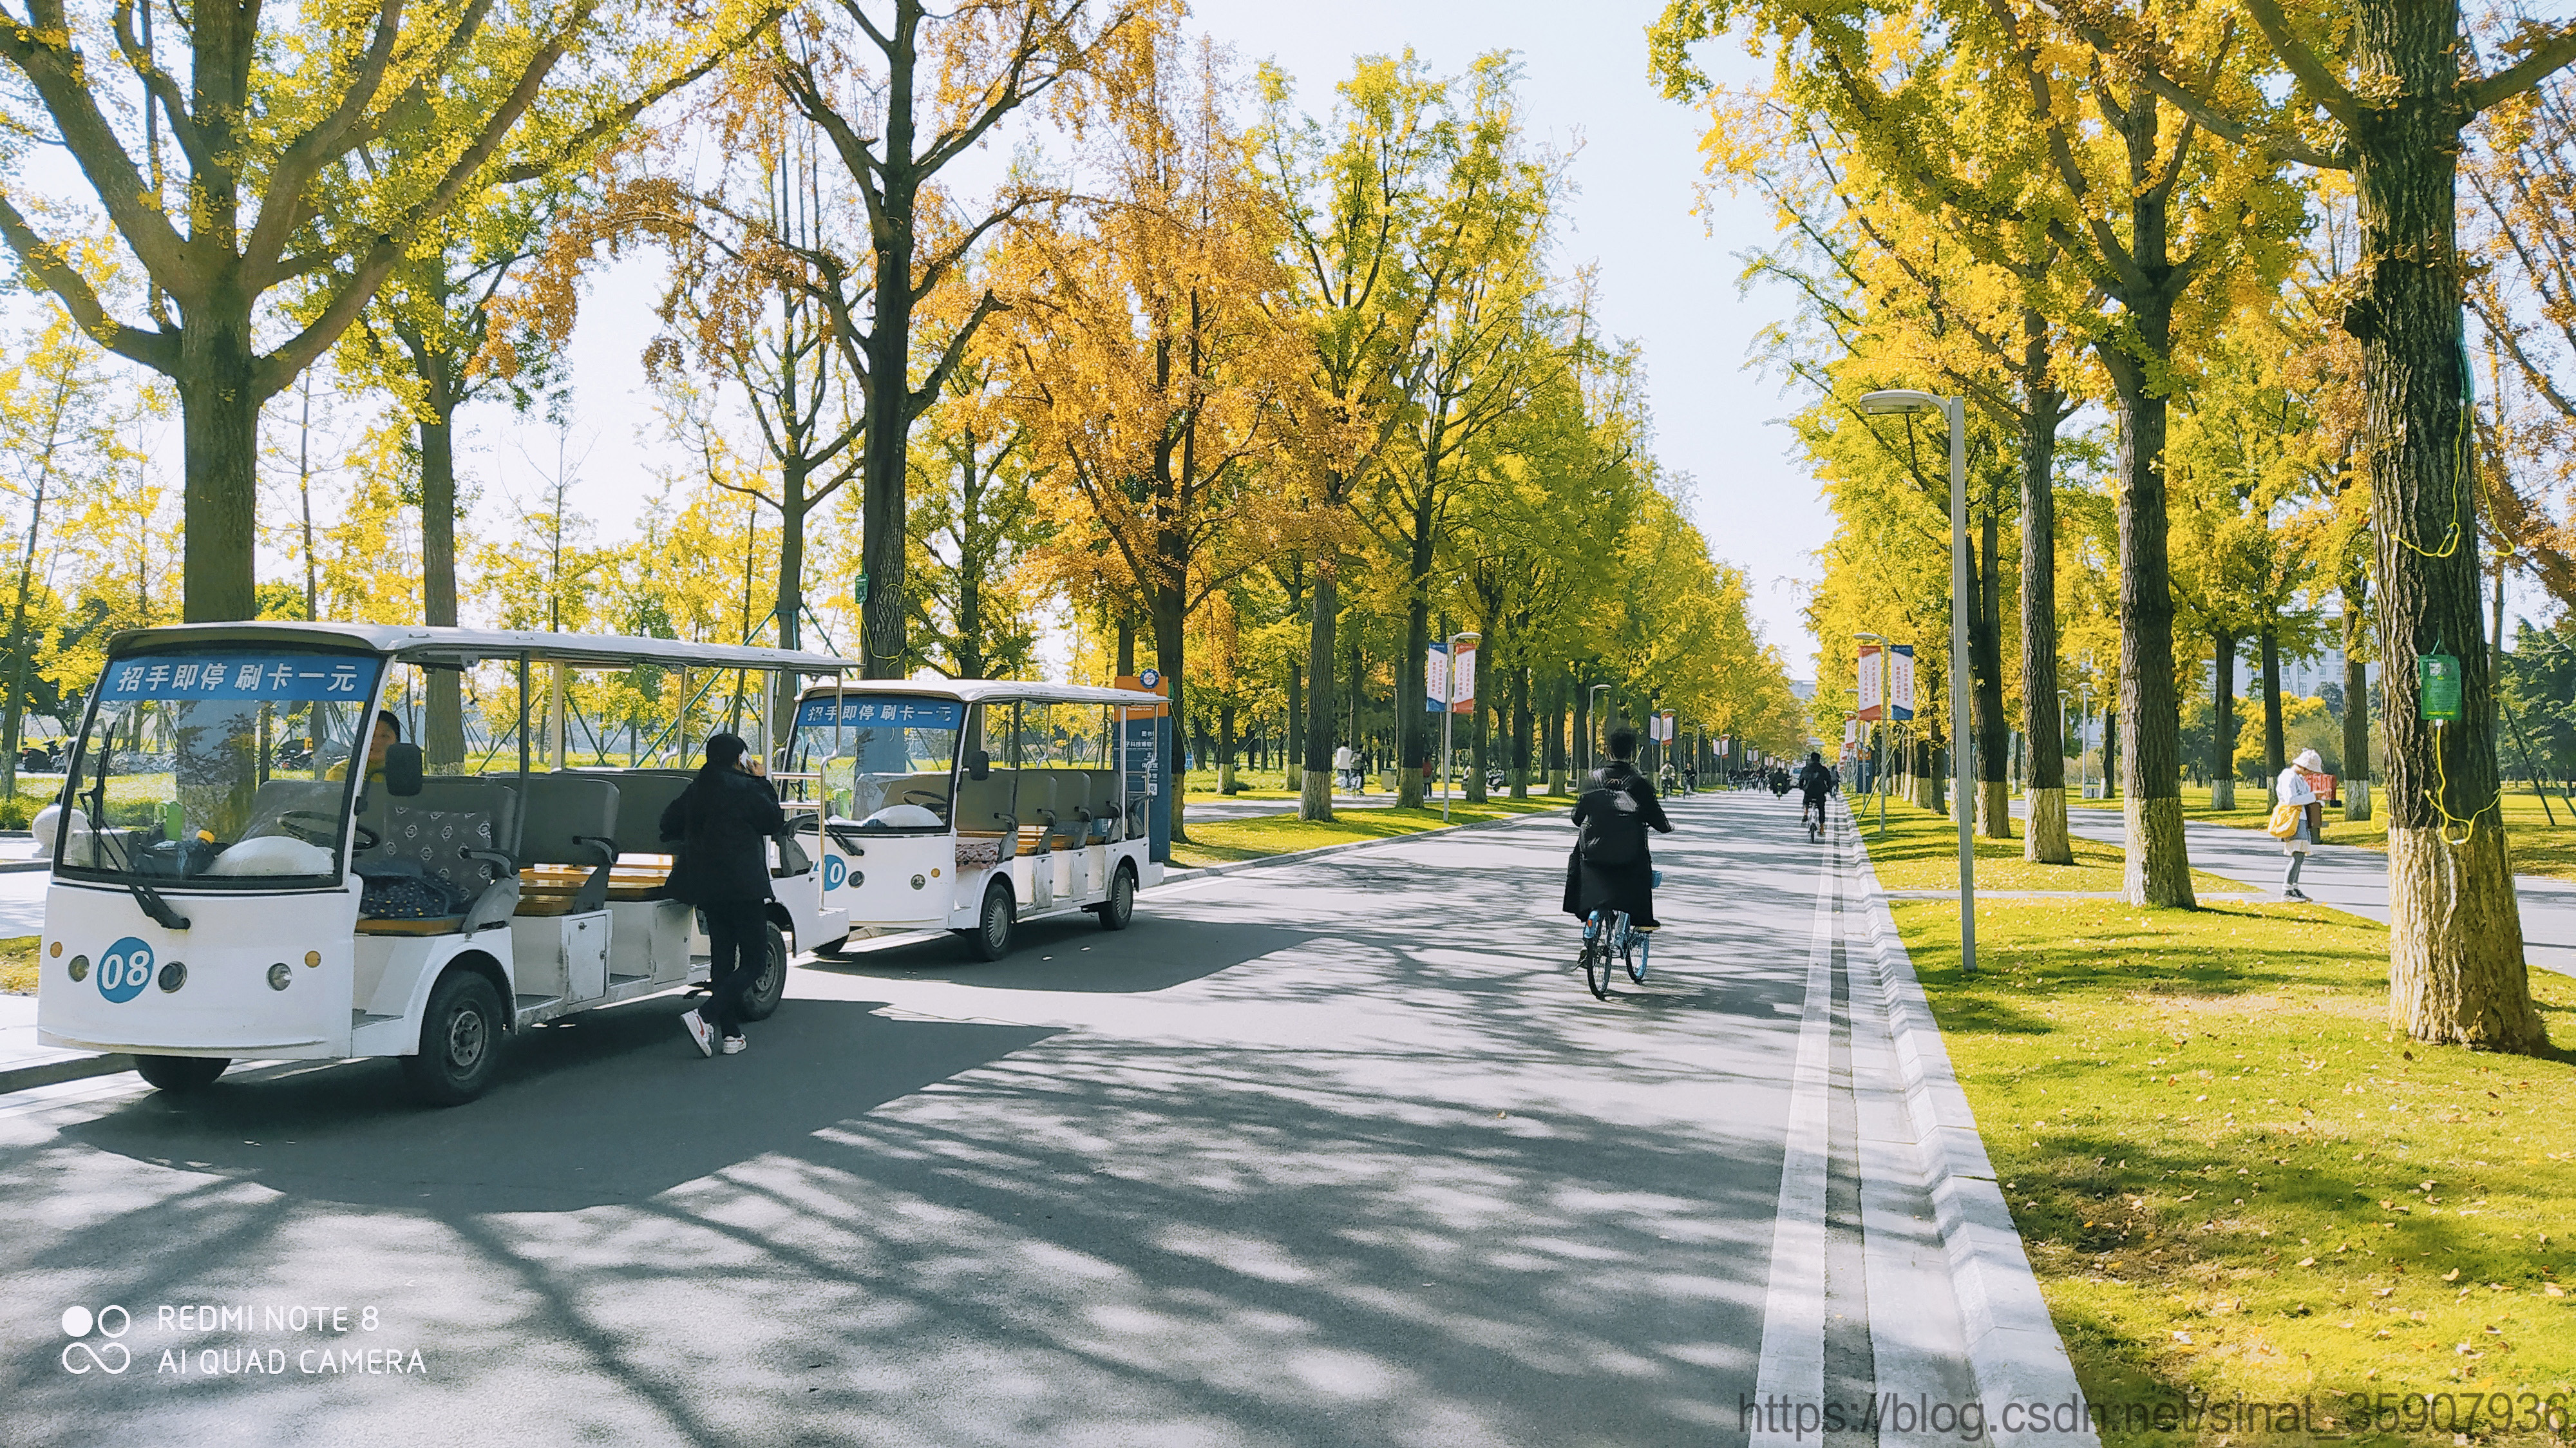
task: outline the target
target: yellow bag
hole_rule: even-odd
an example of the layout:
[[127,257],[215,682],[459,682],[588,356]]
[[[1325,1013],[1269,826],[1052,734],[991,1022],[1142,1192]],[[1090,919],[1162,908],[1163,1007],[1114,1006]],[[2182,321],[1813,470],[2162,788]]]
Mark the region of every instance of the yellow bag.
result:
[[2275,806],[2267,820],[2266,832],[2277,839],[2288,840],[2300,832],[2306,806],[2284,802]]

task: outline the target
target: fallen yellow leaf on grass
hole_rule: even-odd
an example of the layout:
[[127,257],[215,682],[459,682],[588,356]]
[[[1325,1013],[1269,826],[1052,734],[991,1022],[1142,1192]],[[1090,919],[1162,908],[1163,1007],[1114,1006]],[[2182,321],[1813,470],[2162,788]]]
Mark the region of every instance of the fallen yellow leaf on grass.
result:
[[2313,1266],[2317,1260],[2314,1256],[2309,1256],[2301,1259],[2296,1265],[2300,1267],[2306,1267]]
[[2441,1280],[2448,1282],[2455,1281],[2461,1276],[2461,1270],[2456,1267],[2443,1275]]

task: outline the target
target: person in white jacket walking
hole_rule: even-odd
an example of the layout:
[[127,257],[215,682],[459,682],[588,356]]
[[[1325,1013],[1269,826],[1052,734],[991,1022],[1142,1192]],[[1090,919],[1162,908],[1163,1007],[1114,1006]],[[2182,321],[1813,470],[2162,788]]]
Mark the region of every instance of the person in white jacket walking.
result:
[[2302,751],[2277,779],[2275,791],[2276,804],[2300,806],[2298,829],[2283,841],[2287,864],[2282,893],[2286,900],[2303,901],[2309,899],[2299,887],[2300,872],[2312,847],[2321,841],[2322,807],[2306,773],[2322,771],[2322,761],[2313,749]]

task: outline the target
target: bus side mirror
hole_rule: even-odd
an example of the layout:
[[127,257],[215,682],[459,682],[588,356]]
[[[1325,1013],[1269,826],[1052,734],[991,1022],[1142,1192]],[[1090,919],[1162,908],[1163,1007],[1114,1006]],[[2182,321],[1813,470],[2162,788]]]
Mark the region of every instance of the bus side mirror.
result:
[[397,742],[387,746],[383,765],[387,790],[392,795],[400,797],[416,796],[421,792],[423,779],[423,752],[417,744]]
[[989,778],[991,769],[989,752],[980,750],[970,750],[966,756],[966,773],[969,780],[981,781]]

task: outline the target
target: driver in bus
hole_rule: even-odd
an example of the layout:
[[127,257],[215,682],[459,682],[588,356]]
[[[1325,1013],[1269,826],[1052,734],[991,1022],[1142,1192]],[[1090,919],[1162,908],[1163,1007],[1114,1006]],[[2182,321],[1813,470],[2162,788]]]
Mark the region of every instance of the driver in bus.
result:
[[[373,785],[383,782],[385,771],[385,760],[388,750],[402,739],[402,726],[398,715],[389,710],[379,710],[373,730],[366,758],[365,784]],[[346,779],[347,763],[343,762],[331,767],[326,777],[335,780]]]

